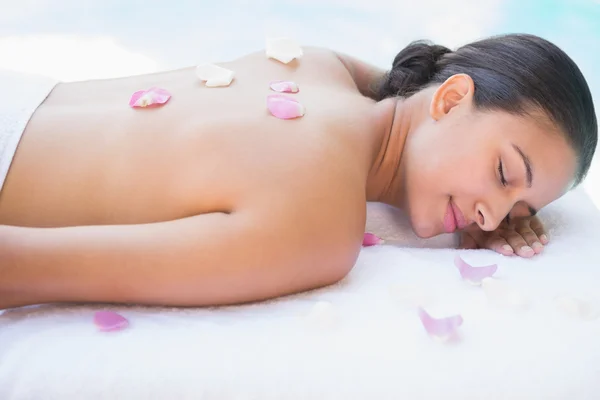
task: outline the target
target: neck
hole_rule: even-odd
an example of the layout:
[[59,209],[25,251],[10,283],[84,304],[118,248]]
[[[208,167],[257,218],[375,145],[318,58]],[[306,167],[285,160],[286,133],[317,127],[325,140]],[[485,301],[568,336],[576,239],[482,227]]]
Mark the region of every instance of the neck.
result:
[[404,193],[403,166],[402,162],[406,140],[418,127],[427,116],[428,103],[426,97],[419,94],[416,94],[407,99],[389,99],[378,103],[378,108],[376,112],[376,121],[374,134],[377,141],[376,146],[376,153],[367,180],[367,202],[380,202],[401,208],[404,202]]

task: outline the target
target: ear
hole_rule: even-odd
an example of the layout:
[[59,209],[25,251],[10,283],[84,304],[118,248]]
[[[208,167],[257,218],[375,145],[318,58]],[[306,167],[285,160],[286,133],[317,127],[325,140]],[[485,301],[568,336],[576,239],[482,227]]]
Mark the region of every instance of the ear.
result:
[[450,77],[441,85],[437,89],[434,93],[431,101],[429,113],[434,120],[439,120],[452,111],[456,107],[462,105],[471,105],[473,100],[474,90],[474,83],[471,77],[466,74],[457,74]]

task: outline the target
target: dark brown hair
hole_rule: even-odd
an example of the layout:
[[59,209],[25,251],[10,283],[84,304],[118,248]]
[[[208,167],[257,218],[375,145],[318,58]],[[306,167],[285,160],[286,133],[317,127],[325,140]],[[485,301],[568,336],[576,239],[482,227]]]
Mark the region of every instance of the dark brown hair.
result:
[[500,110],[519,115],[526,115],[533,110],[542,110],[561,131],[578,156],[578,169],[575,179],[576,185],[584,179],[589,169],[597,144],[598,126],[590,90],[583,75],[573,60],[557,46],[537,36],[525,34],[509,34],[489,38],[466,45],[454,51],[442,46],[423,41],[412,42],[395,57],[392,68],[378,87],[378,100],[395,96],[408,97],[431,84],[440,84],[453,75],[461,73],[467,74],[474,80],[474,106],[481,110]]

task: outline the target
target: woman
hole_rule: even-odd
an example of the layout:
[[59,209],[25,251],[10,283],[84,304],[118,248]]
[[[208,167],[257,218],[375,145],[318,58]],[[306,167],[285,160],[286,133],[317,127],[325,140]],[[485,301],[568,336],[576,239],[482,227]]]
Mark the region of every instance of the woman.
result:
[[[236,72],[235,80],[227,88],[209,88],[197,81],[193,68],[121,79],[58,84],[33,114],[22,137],[0,196],[0,308],[47,302],[105,302],[192,306],[227,304],[261,300],[335,283],[350,271],[362,245],[367,201],[379,201],[404,209],[414,230],[421,238],[462,229],[467,235],[464,246],[479,246],[526,257],[540,252],[547,239],[538,220],[532,215],[582,181],[589,167],[597,143],[597,124],[589,88],[575,63],[553,44],[531,35],[504,35],[469,44],[453,52],[445,47],[416,42],[399,52],[388,74],[347,56],[320,49],[306,49],[303,57],[286,65],[256,53],[221,66]],[[305,116],[290,120],[275,119],[267,110],[265,100],[272,80],[294,81],[301,92],[291,95],[306,108]],[[134,110],[125,104],[131,93],[150,87],[166,88],[173,97],[161,108]]]

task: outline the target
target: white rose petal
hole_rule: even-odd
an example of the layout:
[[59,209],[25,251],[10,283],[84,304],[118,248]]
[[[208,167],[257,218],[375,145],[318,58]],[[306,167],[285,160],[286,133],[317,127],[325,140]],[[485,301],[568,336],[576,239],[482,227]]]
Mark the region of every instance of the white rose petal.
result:
[[230,85],[234,77],[234,71],[212,64],[204,64],[196,66],[196,74],[199,79],[206,82],[206,87],[221,87]]
[[284,37],[282,38],[268,38],[266,42],[266,56],[277,60],[285,64],[287,64],[294,59],[302,58],[303,53],[302,48],[293,40],[289,38]]

